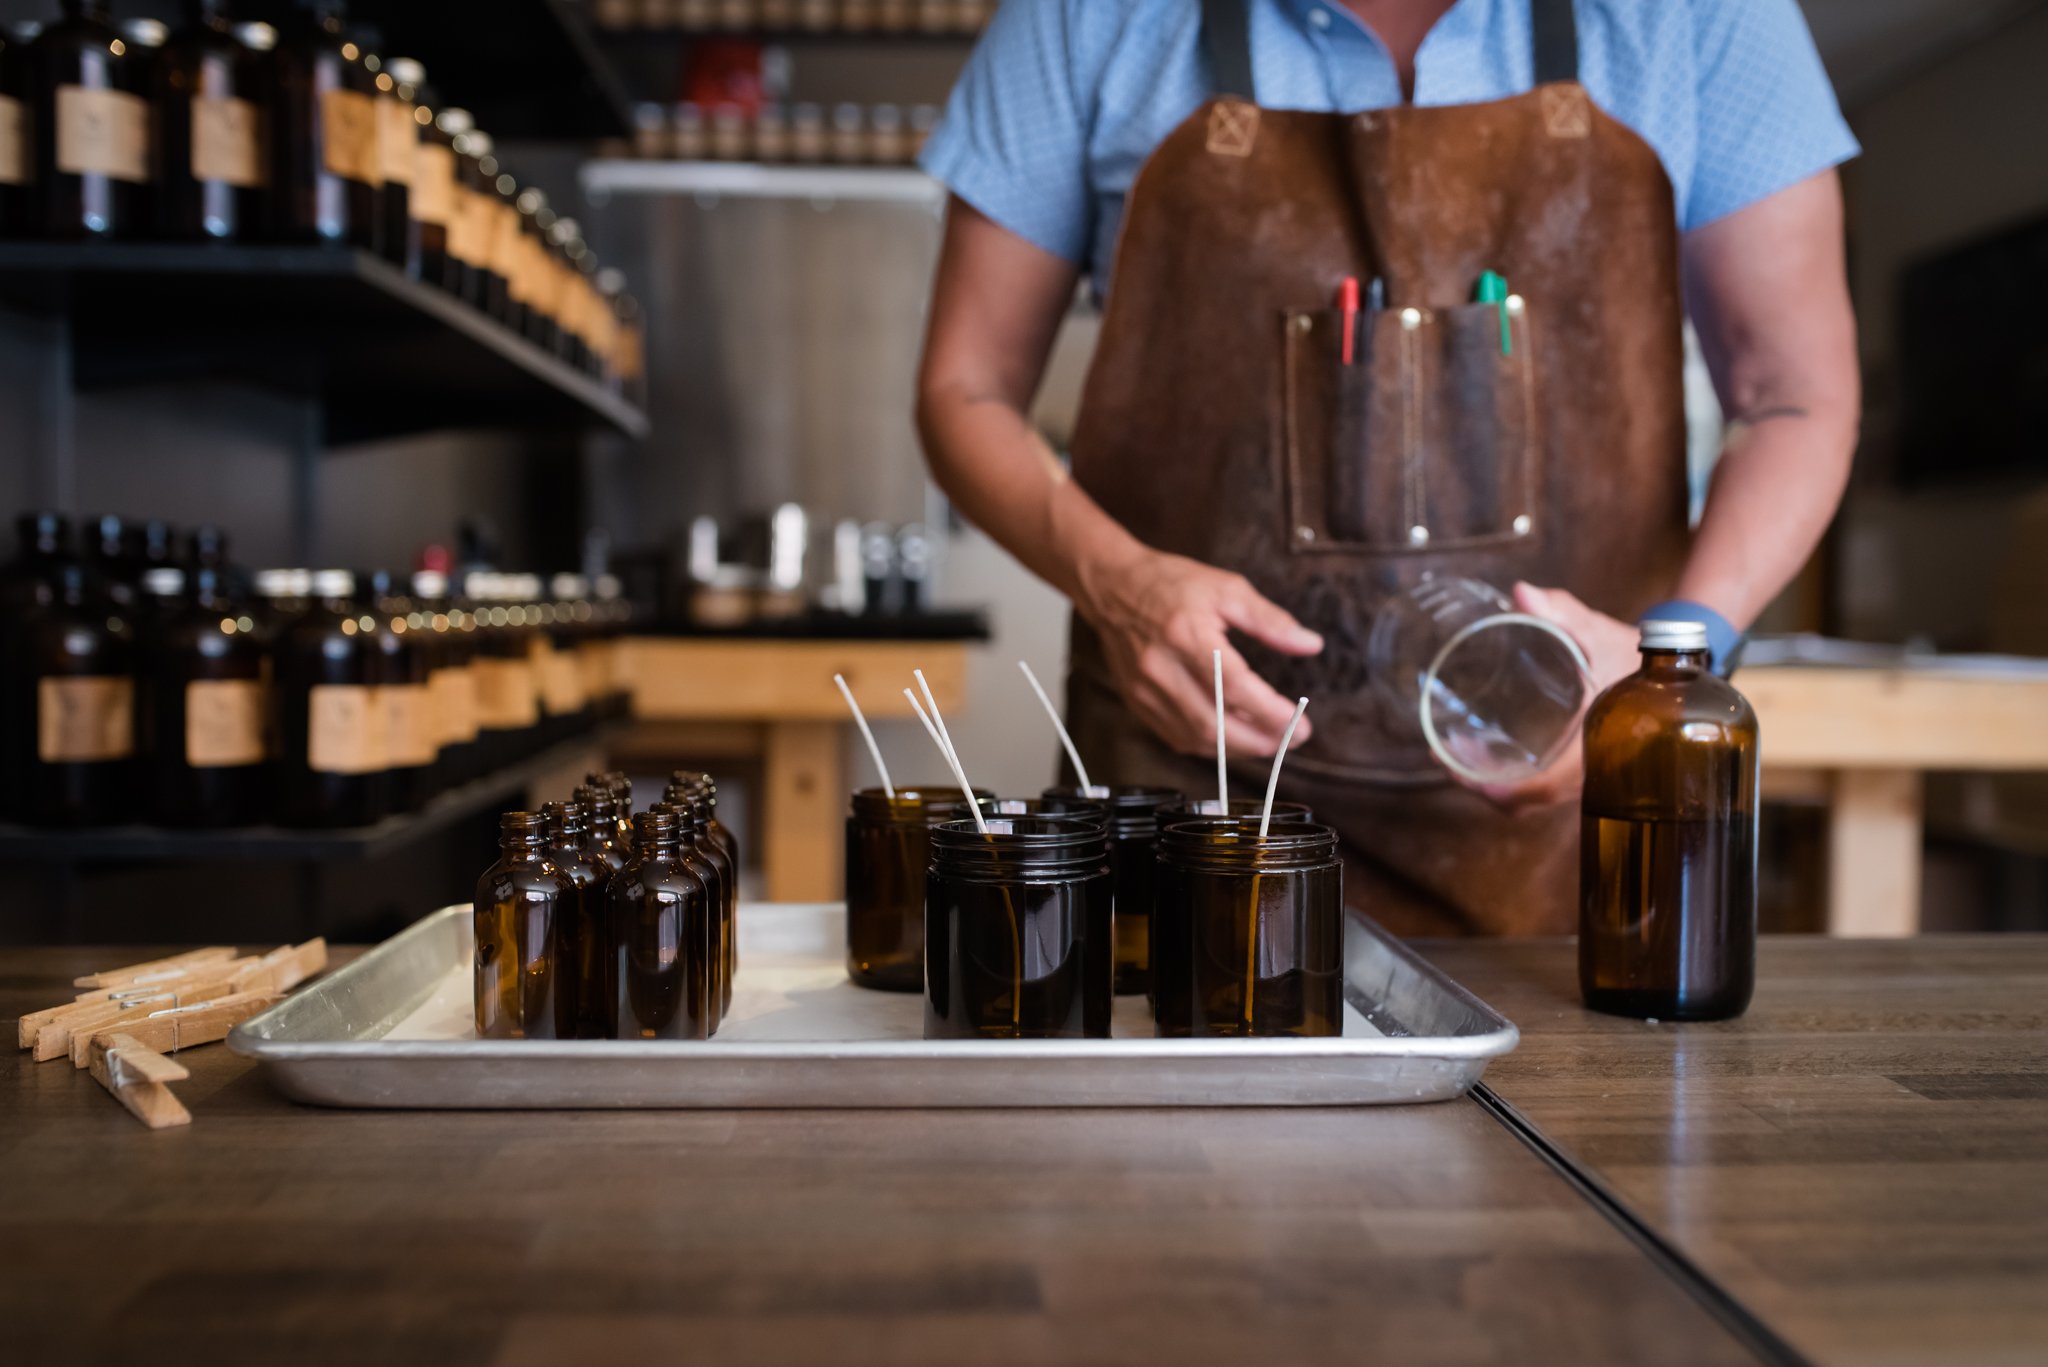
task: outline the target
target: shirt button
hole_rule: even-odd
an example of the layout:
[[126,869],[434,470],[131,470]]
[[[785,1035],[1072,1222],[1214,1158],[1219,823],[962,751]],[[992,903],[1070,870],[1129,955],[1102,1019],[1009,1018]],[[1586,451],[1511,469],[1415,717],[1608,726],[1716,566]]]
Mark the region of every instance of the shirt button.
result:
[[1324,30],[1328,29],[1332,21],[1330,13],[1325,9],[1317,8],[1311,10],[1308,17],[1311,26],[1319,30]]

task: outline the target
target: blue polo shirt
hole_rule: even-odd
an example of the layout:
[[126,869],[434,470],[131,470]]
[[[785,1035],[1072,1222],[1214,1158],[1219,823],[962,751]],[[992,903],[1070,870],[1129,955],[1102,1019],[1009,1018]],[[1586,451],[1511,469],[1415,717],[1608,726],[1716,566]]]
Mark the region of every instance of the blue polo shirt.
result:
[[[921,159],[925,168],[967,202],[1014,233],[1090,272],[1103,294],[1125,198],[1140,165],[1156,145],[1211,93],[1197,0],[1002,0]],[[1681,229],[1703,225],[1848,159],[1858,151],[1794,0],[1576,0],[1581,80],[1597,104],[1653,146],[1670,175]],[[1397,68],[1375,35],[1335,0],[1247,0],[1256,98],[1267,107],[1348,113],[1400,104]],[[1481,103],[1525,91],[1533,84],[1529,0],[1458,0],[1426,36],[1416,56],[1415,104]]]

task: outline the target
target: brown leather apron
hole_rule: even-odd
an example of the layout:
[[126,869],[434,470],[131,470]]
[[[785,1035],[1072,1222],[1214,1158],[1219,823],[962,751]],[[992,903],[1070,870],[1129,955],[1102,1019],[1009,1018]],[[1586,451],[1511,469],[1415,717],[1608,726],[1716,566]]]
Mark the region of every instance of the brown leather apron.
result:
[[[1315,737],[1288,760],[1281,791],[1338,829],[1347,863],[1347,900],[1401,933],[1555,933],[1574,924],[1576,807],[1570,803],[1510,816],[1446,779],[1408,718],[1395,715],[1370,686],[1364,647],[1379,602],[1429,572],[1563,587],[1625,621],[1670,592],[1687,543],[1678,243],[1672,189],[1653,149],[1594,105],[1578,82],[1570,0],[1533,0],[1537,85],[1528,93],[1488,103],[1337,114],[1263,109],[1252,102],[1244,0],[1206,0],[1204,38],[1219,91],[1156,147],[1128,196],[1105,315],[1072,445],[1075,479],[1142,542],[1236,571],[1326,639],[1319,657],[1291,659],[1236,639],[1252,666],[1283,695],[1311,697]],[[1213,764],[1172,753],[1123,708],[1092,629],[1075,618],[1068,711],[1092,770],[1120,783],[1172,782],[1199,796],[1214,788]],[[1352,365],[1341,363],[1339,283],[1382,281],[1384,307],[1361,310]],[[1508,281],[1510,304],[1470,302],[1489,269]],[[1247,757],[1237,794],[1262,788],[1266,764]]]

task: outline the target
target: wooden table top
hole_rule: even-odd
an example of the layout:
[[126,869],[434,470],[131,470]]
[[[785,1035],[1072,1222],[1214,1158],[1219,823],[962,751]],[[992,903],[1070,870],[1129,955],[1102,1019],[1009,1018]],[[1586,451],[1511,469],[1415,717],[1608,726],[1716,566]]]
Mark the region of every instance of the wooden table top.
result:
[[[271,1095],[242,1060],[213,1045],[185,1054],[190,1128],[146,1132],[84,1074],[61,1063],[0,1065],[0,1319],[21,1362],[138,1360],[551,1364],[685,1355],[750,1363],[1096,1362],[1715,1363],[1753,1360],[1731,1333],[1516,1135],[1471,1100],[1412,1108],[1088,1112],[375,1113],[298,1108]],[[2036,1361],[2048,1328],[2017,1291],[2044,1285],[2047,940],[1769,945],[1757,1009],[1742,1027],[1650,1027],[1586,1017],[1571,998],[1567,950],[1548,944],[1437,945],[1428,949],[1524,1026],[1525,1044],[1488,1077],[1772,1324],[1821,1361]],[[149,956],[144,950],[35,949],[0,953],[0,1018],[55,1002],[74,973]]]

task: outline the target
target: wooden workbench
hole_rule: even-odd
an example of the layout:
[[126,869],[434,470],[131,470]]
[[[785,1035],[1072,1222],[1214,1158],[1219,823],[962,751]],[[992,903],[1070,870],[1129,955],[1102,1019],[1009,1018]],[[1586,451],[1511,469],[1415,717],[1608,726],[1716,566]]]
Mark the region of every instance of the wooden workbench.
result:
[[[190,1128],[145,1132],[86,1076],[60,1064],[0,1063],[0,1314],[13,1362],[503,1364],[660,1360],[801,1364],[1044,1363],[1709,1363],[1782,1360],[1780,1335],[1823,1364],[2038,1361],[2048,1333],[2039,1291],[2048,1275],[2048,938],[1870,943],[1768,941],[1756,1009],[1738,1026],[1658,1027],[1586,1016],[1570,996],[1567,948],[1531,942],[1424,946],[1522,1024],[1524,1046],[1489,1073],[1503,1100],[1407,1108],[1102,1112],[390,1113],[322,1111],[285,1104],[218,1045],[187,1054]],[[73,974],[145,952],[48,948],[0,957],[0,1017],[51,1002]]]

